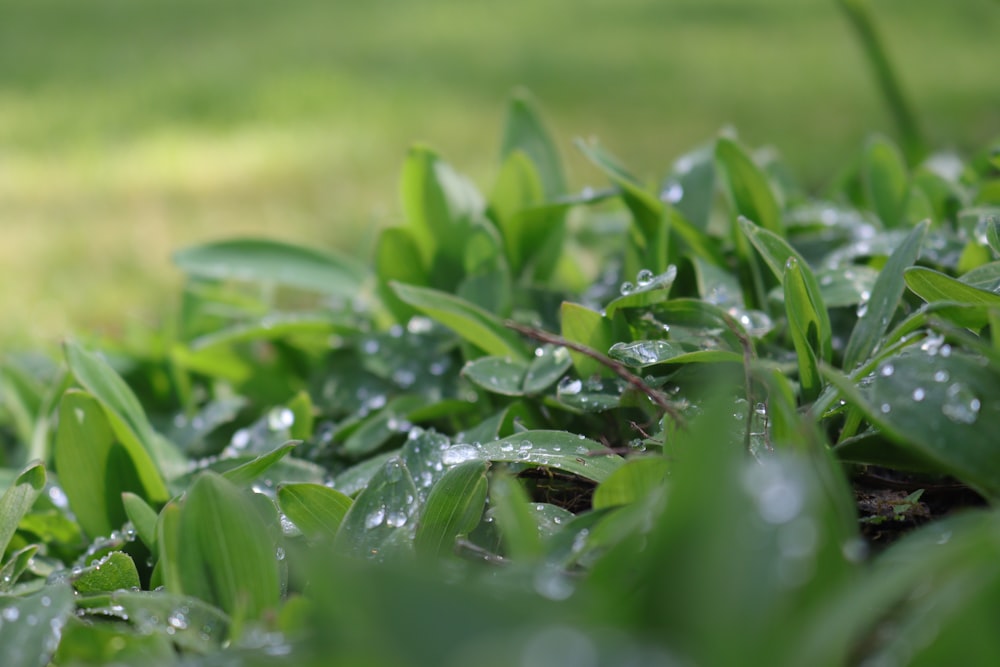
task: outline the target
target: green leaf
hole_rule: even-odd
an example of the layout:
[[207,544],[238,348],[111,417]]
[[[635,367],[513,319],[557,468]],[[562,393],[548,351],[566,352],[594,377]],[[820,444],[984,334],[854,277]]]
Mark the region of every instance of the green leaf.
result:
[[120,551],[114,551],[79,572],[75,571],[71,578],[74,589],[81,594],[108,592],[117,590],[138,588],[140,584],[139,576],[134,562],[130,556]]
[[46,481],[46,474],[44,466],[37,462],[29,465],[16,477],[11,486],[7,488],[0,500],[0,559],[8,546],[23,516],[29,511],[44,488]]
[[870,139],[866,146],[862,164],[862,176],[865,194],[869,204],[887,228],[896,227],[903,223],[909,182],[905,160],[895,145],[883,137],[875,136]]
[[383,303],[400,323],[408,321],[417,311],[398,298],[390,284],[394,282],[426,287],[430,287],[430,279],[427,273],[421,251],[409,230],[402,228],[388,228],[381,231],[375,248],[375,268],[378,279],[378,294]]
[[520,151],[527,155],[537,171],[545,198],[550,200],[565,193],[567,188],[560,158],[550,134],[546,129],[538,111],[535,102],[527,91],[518,89],[512,97],[508,108],[501,146],[501,156],[505,160],[516,151]]
[[249,484],[258,478],[287,455],[299,445],[301,441],[290,441],[268,453],[255,458],[234,468],[225,471],[221,474],[230,482],[239,486],[243,486]]
[[[109,423],[115,434],[131,455],[151,501],[162,502],[169,497],[163,478],[164,471],[177,467],[186,467],[186,462],[180,454],[167,443],[158,438],[136,396],[124,381],[102,358],[72,342],[68,342],[63,346],[67,362],[75,378],[104,408]],[[141,453],[140,449],[145,451],[145,456]]]
[[690,350],[678,343],[661,339],[632,341],[628,343],[620,342],[613,345],[609,351],[609,356],[634,368],[643,368],[663,363],[680,364],[688,363],[743,362],[742,354],[726,350]]
[[[649,270],[640,270],[637,276],[636,283],[623,295],[612,300],[605,308],[605,316],[609,319],[613,318],[615,312],[622,309],[637,308],[646,308],[669,300],[670,291],[677,274],[677,267],[670,265],[663,274],[655,275]],[[626,287],[623,286],[622,291],[626,292]]]
[[493,393],[510,396],[520,396],[524,394],[523,388],[528,368],[528,364],[522,361],[516,361],[509,358],[491,356],[478,359],[468,362],[462,370],[462,375],[475,384]]
[[40,547],[36,544],[32,544],[24,547],[12,553],[0,570],[0,593],[5,593],[10,591],[27,568],[31,560],[38,551]]
[[308,539],[317,540],[325,538],[333,539],[352,503],[351,499],[342,493],[320,484],[301,483],[281,484],[277,491],[278,504],[282,511]]
[[789,258],[785,271],[783,280],[786,311],[793,343],[798,361],[799,379],[803,400],[807,402],[815,401],[822,388],[822,382],[817,365],[817,360],[822,350],[823,340],[820,333],[821,327],[819,309],[825,310],[822,304],[814,304],[811,300],[809,292],[800,263],[794,258]]
[[[203,654],[218,651],[226,638],[231,620],[219,609],[193,597],[157,591],[116,590],[107,597],[108,607],[91,609],[99,617],[120,613],[132,623],[138,633],[162,635],[184,650]],[[128,640],[134,640],[134,634]]]
[[366,271],[353,260],[314,249],[266,239],[236,239],[208,243],[183,249],[174,254],[173,261],[183,271],[193,276],[215,279],[249,281],[294,287],[354,299],[359,293]]
[[367,486],[354,501],[341,523],[336,539],[338,547],[346,553],[358,557],[379,560],[411,552],[414,521],[420,506],[413,501],[417,498],[417,490],[408,467],[398,455],[387,460],[374,475]]
[[245,492],[223,477],[211,472],[203,472],[187,492],[181,510],[177,533],[165,533],[162,538],[182,540],[175,546],[181,587],[178,592],[192,595],[217,606],[235,619],[257,619],[266,610],[276,608],[280,597],[280,576],[275,544],[261,514]]
[[973,287],[939,272],[923,267],[911,267],[905,271],[904,278],[908,288],[927,302],[947,301],[966,304],[1000,307],[1000,296],[991,292]]
[[595,441],[563,431],[541,430],[529,430],[504,438],[481,443],[478,449],[478,457],[486,460],[539,465],[563,470],[594,481],[603,481],[625,462],[619,455],[603,453],[606,449]]
[[880,339],[885,333],[898,306],[904,290],[904,270],[915,262],[919,254],[929,223],[925,221],[918,224],[905,240],[892,254],[879,274],[871,292],[871,296],[864,311],[854,329],[846,347],[843,366],[847,369],[851,369],[867,359],[878,347]]
[[141,497],[129,492],[122,492],[123,507],[138,536],[147,547],[155,554],[157,543],[157,513]]
[[662,485],[666,479],[670,469],[670,462],[662,457],[644,457],[631,460],[620,467],[599,485],[595,491],[592,503],[595,510],[629,504],[643,500],[654,489]]
[[546,345],[537,349],[534,357],[529,365],[524,378],[523,389],[525,394],[537,394],[543,392],[562,377],[572,366],[572,361],[568,348],[550,345]]
[[467,461],[452,468],[432,487],[423,509],[414,539],[416,552],[439,557],[452,553],[456,537],[467,534],[476,527],[482,517],[486,500],[488,484],[486,475],[488,463],[481,461]]
[[490,484],[490,497],[495,519],[500,530],[507,554],[516,559],[531,560],[541,555],[543,549],[537,521],[526,493],[518,481],[508,475],[495,475]]
[[65,583],[48,584],[37,592],[23,597],[0,596],[0,607],[3,619],[0,623],[0,645],[3,649],[3,667],[39,667],[47,664],[59,644],[61,630],[74,611],[74,601],[71,587]]
[[737,214],[748,218],[766,230],[778,235],[784,234],[780,207],[766,175],[753,161],[742,146],[734,140],[721,136],[717,141],[715,150],[717,170],[726,186]]
[[[55,466],[68,501],[81,526],[91,538],[108,535],[111,531],[119,529],[127,518],[122,501],[122,493],[128,491],[154,502],[167,495],[161,481],[155,474],[155,467],[144,450],[117,438],[100,403],[93,396],[78,390],[67,390],[59,406],[59,426],[56,436],[54,456]],[[150,493],[147,478],[156,491],[163,489],[163,494]]]
[[[562,337],[569,341],[591,348],[604,355],[616,341],[611,320],[604,317],[599,313],[581,305],[564,301],[561,307],[561,329]],[[609,377],[614,374],[611,370],[594,359],[579,352],[571,350],[570,354],[574,368],[581,378],[588,378],[594,375]]]
[[402,300],[451,329],[462,338],[489,354],[500,356],[509,356],[517,360],[525,360],[526,356],[523,344],[513,332],[505,327],[501,321],[493,315],[477,306],[452,295],[437,290],[393,283],[392,288]]
[[794,259],[806,293],[812,306],[816,324],[815,339],[820,343],[816,349],[818,359],[828,362],[832,357],[832,334],[828,311],[823,302],[820,287],[806,260],[780,236],[755,225],[743,217],[739,222],[741,229],[760,254],[774,274],[780,280],[784,280],[789,259]]

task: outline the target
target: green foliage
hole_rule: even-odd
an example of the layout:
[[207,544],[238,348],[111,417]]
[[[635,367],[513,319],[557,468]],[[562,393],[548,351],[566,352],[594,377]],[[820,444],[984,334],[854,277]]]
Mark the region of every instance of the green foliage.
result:
[[[824,200],[816,200],[731,137],[698,148],[659,186],[645,184],[593,143],[580,146],[611,182],[608,190],[571,194],[553,142],[532,103],[521,94],[509,108],[496,184],[489,197],[427,147],[412,150],[403,169],[403,224],[380,231],[371,271],[316,251],[263,241],[219,242],[181,252],[176,261],[188,277],[178,321],[136,343],[95,350],[67,343],[63,370],[35,383],[13,364],[3,372],[3,431],[10,461],[42,460],[4,470],[0,504],[0,650],[11,664],[93,664],[149,660],[167,665],[268,664],[830,664],[865,662],[962,663],[999,655],[985,624],[998,598],[1000,455],[989,427],[1000,420],[1000,306],[994,163],[971,163],[957,180],[934,172],[934,162],[907,167],[888,139],[872,139],[860,150],[859,168]],[[886,512],[857,516],[872,480],[908,489],[878,488]],[[920,514],[928,523],[891,545],[874,538]],[[982,506],[952,517],[932,515],[948,496]]]

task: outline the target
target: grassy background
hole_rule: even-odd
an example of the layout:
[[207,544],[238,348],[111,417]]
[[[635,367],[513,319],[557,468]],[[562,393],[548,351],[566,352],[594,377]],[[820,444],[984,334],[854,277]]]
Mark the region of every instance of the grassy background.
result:
[[[568,160],[573,184],[600,182],[569,147],[573,136],[596,136],[643,176],[660,176],[678,154],[732,123],[749,144],[772,143],[812,187],[833,175],[871,130],[892,131],[865,64],[833,0],[437,0],[299,1],[249,0],[5,0],[0,8],[0,338],[5,347],[46,344],[82,327],[117,334],[132,320],[155,324],[180,278],[169,265],[169,252],[185,244],[237,234],[263,234],[320,246],[366,252],[376,227],[398,219],[397,179],[404,152],[413,141],[426,141],[483,185],[492,177],[505,99],[513,86],[526,85],[540,99]],[[1000,6],[993,0],[885,0],[875,3],[880,27],[934,145],[968,150],[1000,133]]]

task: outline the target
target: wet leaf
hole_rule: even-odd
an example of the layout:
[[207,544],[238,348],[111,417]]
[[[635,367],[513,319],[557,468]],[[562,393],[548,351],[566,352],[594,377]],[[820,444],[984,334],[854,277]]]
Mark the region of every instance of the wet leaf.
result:
[[19,473],[11,485],[0,498],[0,560],[17,528],[19,523],[24,515],[29,511],[44,488],[46,481],[46,474],[44,466],[40,463],[32,463]]
[[890,323],[905,289],[903,274],[904,270],[915,262],[919,254],[929,223],[925,221],[918,224],[905,240],[892,254],[880,272],[871,292],[871,296],[852,333],[844,354],[844,368],[851,369],[867,359],[877,348]]
[[738,215],[744,216],[763,228],[776,234],[783,234],[783,225],[779,205],[766,175],[753,161],[744,148],[737,142],[721,136],[717,141],[715,151],[717,171],[729,191],[733,205]]
[[506,475],[495,475],[490,484],[490,498],[495,520],[499,528],[506,551],[512,558],[529,560],[540,556],[543,551],[541,537],[532,504],[524,490],[516,479]]
[[664,484],[670,469],[670,463],[663,457],[645,457],[631,460],[620,467],[600,484],[595,491],[593,499],[593,509],[599,509],[624,505],[640,501],[646,498],[651,490]]
[[417,500],[417,489],[408,467],[398,455],[386,461],[372,477],[365,489],[359,494],[343,519],[336,537],[336,542],[340,550],[356,557],[377,560],[390,559],[411,551],[416,517],[421,508]]
[[866,147],[862,167],[862,178],[866,196],[870,205],[887,228],[896,227],[903,223],[907,195],[909,187],[909,179],[904,158],[896,146],[883,137],[876,136],[869,141]]
[[157,514],[142,498],[130,492],[123,492],[122,497],[123,505],[128,519],[132,524],[138,536],[147,547],[155,554],[156,550],[156,536]]
[[175,253],[172,260],[181,270],[193,276],[214,279],[248,281],[289,286],[353,299],[359,293],[366,271],[351,259],[315,249],[267,239],[237,239],[208,243],[187,248]]
[[227,480],[239,486],[246,485],[254,481],[270,469],[299,445],[301,441],[291,441],[274,450],[241,464],[222,473]]
[[478,386],[490,392],[508,396],[520,396],[524,394],[525,379],[528,369],[528,364],[524,362],[502,357],[491,356],[478,359],[468,362],[462,370],[462,375]]
[[301,483],[281,484],[277,492],[277,498],[280,509],[308,539],[315,540],[334,537],[352,503],[351,499],[342,493],[320,484]]
[[822,382],[817,366],[817,360],[822,350],[821,325],[819,310],[825,310],[823,304],[816,304],[812,302],[801,265],[795,258],[788,258],[783,280],[786,310],[791,334],[798,361],[799,379],[803,400],[809,403],[818,397],[822,387]]
[[453,552],[456,537],[469,533],[481,520],[486,500],[488,484],[486,474],[488,462],[475,460],[461,463],[447,471],[432,487],[425,503],[415,534],[414,545],[417,552],[433,556],[444,556]]
[[39,545],[33,544],[22,548],[10,554],[0,571],[0,593],[6,593],[11,590],[28,567],[30,561],[39,550]]
[[72,614],[74,606],[72,588],[63,582],[45,585],[39,592],[21,597],[0,596],[0,645],[3,649],[3,667],[44,667],[58,647],[63,628]]
[[[610,302],[605,309],[605,317],[611,319],[616,311],[631,308],[644,308],[664,302],[669,300],[670,289],[677,275],[677,267],[670,265],[663,274],[655,275],[649,270],[640,270],[635,283],[626,293]],[[622,287],[623,293],[626,287]]]
[[[611,320],[588,308],[571,302],[563,302],[561,309],[561,331],[564,338],[570,341],[593,349],[603,354],[616,342],[613,331]],[[570,354],[574,368],[580,377],[588,378],[593,375],[612,376],[612,371],[594,359],[571,349]]]
[[515,334],[504,326],[496,316],[458,297],[437,290],[396,283],[391,286],[402,300],[449,328],[473,345],[490,354],[522,360],[526,358],[524,346]]
[[74,572],[71,581],[75,590],[81,594],[108,592],[123,589],[139,588],[140,583],[139,576],[134,562],[131,557],[120,551],[114,551],[85,568],[79,572]]
[[534,464],[558,469],[600,482],[621,466],[624,461],[619,455],[607,453],[604,447],[595,441],[563,431],[531,430],[500,439],[482,443],[478,450],[478,457],[486,460]]
[[543,392],[562,377],[572,366],[572,360],[567,348],[547,344],[537,349],[534,357],[530,363],[524,378],[523,389],[525,394],[537,394]]
[[929,303],[940,301],[949,301],[966,304],[979,304],[994,307],[1000,307],[1000,295],[968,285],[944,274],[924,267],[911,267],[905,271],[904,278],[908,288]]

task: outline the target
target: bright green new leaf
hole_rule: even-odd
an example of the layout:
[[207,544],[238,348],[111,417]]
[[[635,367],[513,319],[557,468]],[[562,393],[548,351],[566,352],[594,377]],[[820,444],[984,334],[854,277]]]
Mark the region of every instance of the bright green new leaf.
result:
[[[561,334],[567,340],[593,349],[604,355],[616,341],[611,320],[604,317],[599,313],[581,305],[564,301],[561,307]],[[579,352],[571,350],[570,355],[577,374],[582,378],[588,378],[594,375],[609,377],[614,374],[609,368],[590,357]]]
[[750,219],[763,228],[777,235],[783,234],[783,225],[780,207],[766,175],[755,163],[739,143],[726,137],[720,137],[717,141],[715,150],[717,170],[726,186],[736,213]]
[[114,551],[78,572],[74,571],[71,582],[75,590],[81,594],[85,594],[116,591],[122,589],[129,590],[140,586],[139,576],[134,562],[130,556],[120,551]]
[[[106,361],[96,354],[86,350],[73,342],[67,342],[64,346],[65,355],[71,371],[76,379],[100,404],[105,411],[107,420],[116,435],[130,452],[145,486],[150,500],[163,502],[169,497],[162,477],[166,470],[186,466],[186,462],[177,450],[157,436],[135,394]],[[142,456],[137,449],[144,449],[148,456]]]
[[862,178],[866,196],[870,205],[887,228],[897,227],[903,223],[909,187],[909,178],[904,158],[896,146],[883,137],[875,136],[870,139],[866,147],[862,164]]
[[266,239],[237,239],[208,243],[183,249],[174,254],[173,261],[183,271],[193,276],[216,279],[250,281],[294,287],[349,298],[357,296],[366,273],[365,269],[349,258],[314,249]]
[[64,395],[59,407],[59,428],[56,435],[54,456],[55,466],[63,489],[80,524],[91,538],[107,535],[120,528],[127,518],[122,501],[122,492],[130,491],[154,503],[166,495],[165,488],[145,450],[130,442],[120,440],[112,429],[101,405],[93,396],[78,390],[69,390]]
[[827,362],[832,358],[832,333],[828,311],[823,301],[819,285],[806,260],[779,235],[757,226],[745,218],[741,218],[739,222],[741,229],[760,254],[774,274],[780,280],[784,280],[789,259],[794,259],[815,318],[816,328],[813,339],[819,343],[814,348],[817,358]]
[[263,518],[246,492],[216,473],[203,472],[188,491],[182,504],[178,532],[162,535],[168,539],[181,539],[171,550],[177,554],[181,592],[192,595],[217,606],[235,619],[257,619],[266,610],[276,608],[280,597],[280,578],[277,548]]
[[257,457],[238,466],[221,473],[227,480],[239,486],[247,485],[258,478],[285,457],[301,443],[300,441],[290,441],[270,452]]
[[44,488],[46,481],[46,473],[44,467],[41,463],[36,462],[29,465],[16,477],[13,483],[0,498],[0,560],[18,526],[22,518],[30,509]]
[[665,458],[656,456],[632,459],[620,467],[599,485],[595,491],[592,503],[595,510],[629,504],[645,499],[652,490],[662,485],[665,481],[670,470],[670,462]]
[[122,497],[123,507],[138,536],[147,547],[155,554],[157,545],[157,524],[158,516],[154,509],[147,504],[141,497],[129,492],[123,492]]
[[277,491],[277,498],[280,509],[306,537],[313,540],[332,539],[336,534],[352,502],[350,498],[340,492],[320,484],[302,483],[281,484]]
[[[784,274],[783,282],[786,311],[793,343],[798,361],[799,379],[803,400],[807,402],[815,401],[823,387],[817,364],[817,360],[822,350],[821,325],[817,305],[812,302],[800,263],[794,258],[789,258]],[[823,308],[821,303],[818,308]]]
[[526,359],[525,347],[513,331],[505,327],[497,317],[473,304],[450,294],[437,290],[396,283],[392,283],[392,287],[397,295],[405,302],[451,329],[458,335],[473,345],[490,354],[501,356],[508,356],[520,360]]
[[567,188],[560,158],[550,134],[545,127],[534,101],[527,91],[519,90],[512,97],[508,108],[501,146],[501,156],[505,160],[516,151],[520,151],[527,155],[537,172],[546,201],[565,194]]
[[904,278],[908,288],[927,302],[948,301],[965,304],[982,305],[993,307],[1000,307],[1000,295],[968,285],[958,280],[939,272],[923,267],[911,267],[905,271]]
[[902,244],[894,251],[879,274],[872,289],[870,298],[851,335],[844,354],[844,367],[850,370],[868,358],[878,347],[880,339],[885,333],[898,306],[904,290],[903,271],[915,262],[919,254],[929,223],[925,221],[917,225]]
[[452,553],[456,537],[469,533],[479,522],[483,514],[488,488],[486,473],[489,466],[488,462],[475,460],[462,463],[450,469],[431,489],[419,521],[414,540],[416,552],[434,556],[443,556]]

